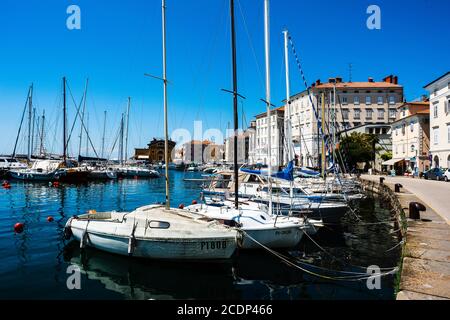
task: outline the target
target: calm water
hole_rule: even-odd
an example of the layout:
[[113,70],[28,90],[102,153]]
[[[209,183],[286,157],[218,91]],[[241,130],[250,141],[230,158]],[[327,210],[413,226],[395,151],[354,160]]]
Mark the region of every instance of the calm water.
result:
[[[65,223],[72,215],[84,213],[89,210],[132,210],[138,206],[164,201],[164,180],[127,180],[78,186],[49,187],[45,184],[13,183],[10,190],[0,189],[0,299],[393,299],[394,276],[383,278],[381,290],[368,290],[365,282],[345,282],[319,279],[287,265],[267,252],[241,252],[232,262],[220,264],[164,263],[116,256],[91,249],[80,252],[77,243],[63,240],[62,235]],[[298,249],[284,253],[320,267],[337,270],[362,271],[355,266],[377,265],[384,268],[397,266],[399,258],[399,249],[387,251],[399,242],[391,233],[392,228],[384,224],[362,224],[355,222],[350,215],[342,228],[324,228],[314,239],[329,253],[324,253],[308,239],[303,240]],[[182,203],[188,204],[199,196],[199,185],[194,182],[184,182],[184,178],[199,178],[197,173],[172,172],[171,182],[172,192],[172,207]],[[370,199],[361,202],[359,210],[363,223],[387,220],[390,210],[381,208],[378,200]],[[81,290],[67,290],[66,283],[68,275],[66,271],[69,265],[78,265],[82,271]],[[12,228],[16,222],[23,222],[27,225],[23,234],[15,235]],[[313,272],[330,275],[327,271],[308,267]],[[54,217],[54,222],[47,222],[48,215]]]

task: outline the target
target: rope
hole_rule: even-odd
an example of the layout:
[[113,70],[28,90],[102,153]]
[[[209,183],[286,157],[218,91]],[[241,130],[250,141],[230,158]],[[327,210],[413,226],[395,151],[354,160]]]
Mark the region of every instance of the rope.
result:
[[[251,240],[273,255],[277,257],[283,261],[290,266],[298,269],[306,273],[319,278],[336,281],[349,281],[353,282],[365,280],[374,277],[370,275],[358,276],[349,276],[335,277],[323,275],[306,269],[300,266],[289,260],[289,258],[273,250],[259,242],[247,233],[241,229],[240,231]],[[394,269],[388,272],[382,273],[378,276],[380,277],[395,274],[398,270],[398,268],[394,268]],[[329,270],[335,272],[340,272],[333,270]],[[325,270],[327,269],[321,268]]]

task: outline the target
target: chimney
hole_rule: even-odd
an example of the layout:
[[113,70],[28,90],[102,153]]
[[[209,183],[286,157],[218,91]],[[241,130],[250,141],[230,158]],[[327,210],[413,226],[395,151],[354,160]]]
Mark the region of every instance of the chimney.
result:
[[328,81],[330,83],[336,83],[336,78],[329,78]]
[[320,79],[319,78],[316,82],[316,84],[318,87],[321,83]]
[[336,77],[336,83],[342,83],[342,78],[340,77]]
[[368,80],[368,82],[373,83],[374,81],[375,80],[371,77],[369,77]]
[[394,76],[393,79],[393,84],[398,84],[398,76]]
[[423,103],[424,102],[428,102],[429,100],[428,96],[426,95],[422,95],[421,99]]
[[314,88],[315,88],[315,83],[312,83],[311,87]]
[[390,75],[386,77],[382,80],[384,81],[382,82],[393,83],[393,75]]

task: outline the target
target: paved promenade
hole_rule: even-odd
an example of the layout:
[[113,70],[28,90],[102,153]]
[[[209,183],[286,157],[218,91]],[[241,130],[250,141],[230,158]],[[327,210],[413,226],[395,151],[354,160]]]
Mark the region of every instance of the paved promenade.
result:
[[[450,182],[447,183],[442,181],[427,180],[423,179],[402,177],[391,177],[387,176],[385,182],[388,184],[394,184],[399,183],[403,185],[403,187],[418,197],[426,205],[431,208],[449,224],[450,224]],[[361,177],[367,180],[379,181],[380,176],[375,176],[365,175]]]
[[[396,194],[408,217],[408,208],[409,202],[420,202],[424,204],[427,210],[421,213],[422,220],[408,220],[408,227],[406,237],[406,246],[403,253],[403,265],[400,284],[400,291],[397,296],[398,300],[430,300],[450,299],[450,228],[449,224],[450,218],[450,183],[423,180],[400,177],[386,177],[385,184],[393,190],[396,183],[402,184],[404,188],[401,192]],[[372,176],[364,175],[362,179],[379,182],[380,176]]]

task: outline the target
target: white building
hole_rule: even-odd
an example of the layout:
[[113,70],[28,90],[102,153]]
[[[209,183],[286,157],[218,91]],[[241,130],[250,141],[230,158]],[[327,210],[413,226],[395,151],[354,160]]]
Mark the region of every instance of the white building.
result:
[[430,136],[431,140],[430,153],[433,167],[450,168],[450,72],[447,73],[425,86],[424,88],[430,92]]
[[[311,87],[309,96],[308,91],[304,91],[291,97],[290,104],[285,107],[290,109],[292,128],[292,136],[296,154],[299,158],[299,166],[320,166],[321,152],[321,143],[322,139],[319,135],[318,124],[322,117],[322,107],[321,98],[323,93],[325,98],[324,119],[325,124],[324,129],[324,134],[333,134],[334,126],[328,124],[336,122],[336,131],[340,131],[361,126],[367,124],[388,124],[395,121],[397,108],[403,101],[403,87],[398,84],[398,77],[391,75],[376,83],[371,77],[367,82],[342,82],[342,78],[329,79],[328,83],[321,83],[319,79]],[[388,134],[389,128],[382,128],[381,134]],[[336,103],[333,102],[336,94]]]
[[428,170],[430,166],[429,155],[429,132],[430,128],[429,119],[429,102],[411,102],[403,104],[398,108],[397,119],[392,125],[392,151],[393,158],[385,163],[396,168],[397,173],[402,174],[406,172],[414,173],[416,175]]
[[[267,118],[267,113],[264,112],[256,116],[256,125],[254,135],[250,135],[249,144],[249,164],[269,164],[268,151],[268,146],[269,138],[268,134],[269,122]],[[271,119],[270,123],[271,127],[271,162],[272,166],[280,166],[284,164],[283,158],[284,134],[284,106],[279,108],[278,108],[271,111]]]

